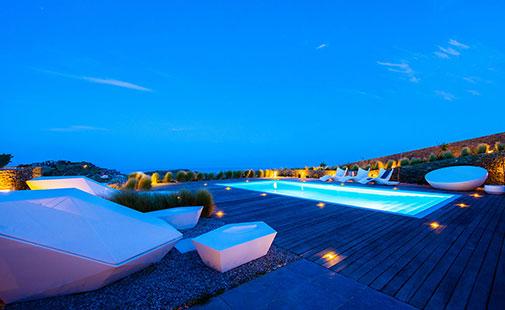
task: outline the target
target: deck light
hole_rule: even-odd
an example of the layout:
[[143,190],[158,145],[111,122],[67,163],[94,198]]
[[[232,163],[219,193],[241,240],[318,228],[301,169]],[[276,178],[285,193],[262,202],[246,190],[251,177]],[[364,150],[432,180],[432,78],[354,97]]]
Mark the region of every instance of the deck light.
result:
[[259,194],[262,196],[266,196],[268,194],[264,193]]
[[221,217],[225,214],[224,213],[223,211],[218,211],[217,213],[216,211],[216,216]]
[[478,194],[479,193],[476,193],[469,195],[472,196],[476,198],[479,198],[483,196]]
[[181,199],[181,197],[179,196],[177,196],[177,199]]
[[461,203],[459,204],[456,205],[462,208],[470,207],[470,206],[463,203]]
[[398,188],[396,187],[394,187],[393,190],[398,190]]
[[229,187],[224,188],[227,190],[231,190],[231,188]]
[[321,202],[316,205],[321,208],[322,208],[326,205],[322,202]]
[[430,222],[430,226],[435,229],[437,229],[440,225],[440,224],[436,222],[432,222],[431,224]]
[[345,184],[343,183],[339,184],[342,186]]
[[330,252],[330,253],[325,254],[323,257],[324,258],[329,260],[333,259],[337,257],[338,256],[334,254]]
[[246,180],[246,182],[249,182],[249,180]]
[[207,186],[207,183],[204,183],[204,186]]

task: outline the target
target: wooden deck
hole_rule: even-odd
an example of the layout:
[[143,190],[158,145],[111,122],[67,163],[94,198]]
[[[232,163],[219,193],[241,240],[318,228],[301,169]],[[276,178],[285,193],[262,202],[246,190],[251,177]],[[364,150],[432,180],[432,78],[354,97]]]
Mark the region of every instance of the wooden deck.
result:
[[[484,195],[479,198],[465,195],[421,219],[363,209],[327,204],[321,208],[313,201],[270,194],[263,196],[258,192],[235,189],[227,190],[213,182],[208,182],[207,188],[212,191],[218,209],[224,212],[223,220],[227,222],[264,221],[278,231],[275,244],[348,277],[418,308],[435,309],[445,308],[450,309],[505,309],[505,248],[504,244],[505,222],[505,196]],[[183,185],[169,186],[168,189],[189,188],[201,188],[204,182],[194,182]],[[429,224],[436,221],[441,226],[435,229]],[[328,252],[336,256],[330,259],[324,257]],[[460,202],[470,207],[459,207]]]

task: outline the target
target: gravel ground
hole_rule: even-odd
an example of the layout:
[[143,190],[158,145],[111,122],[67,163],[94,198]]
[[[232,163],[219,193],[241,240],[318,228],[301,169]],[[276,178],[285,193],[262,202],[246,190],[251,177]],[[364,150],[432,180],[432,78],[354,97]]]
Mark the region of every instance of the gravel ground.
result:
[[[161,262],[148,268],[98,290],[85,293],[49,298],[5,306],[5,310],[24,309],[153,309],[183,309],[195,304],[204,302],[209,298],[233,287],[281,267],[298,259],[296,255],[282,249],[272,246],[267,255],[263,257],[222,274],[210,268],[203,264],[196,251],[180,254],[175,248],[170,251]],[[199,224],[195,228],[183,231],[184,237],[194,237],[223,225],[223,222],[217,219],[201,219]],[[0,304],[0,309],[4,308]]]

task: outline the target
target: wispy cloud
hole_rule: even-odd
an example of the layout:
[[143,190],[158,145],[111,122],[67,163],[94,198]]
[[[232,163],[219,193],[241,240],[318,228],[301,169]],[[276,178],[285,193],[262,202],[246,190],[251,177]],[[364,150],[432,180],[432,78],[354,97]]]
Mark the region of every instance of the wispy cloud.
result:
[[467,45],[457,41],[453,39],[451,39],[449,40],[449,44],[450,44],[454,46],[466,49],[468,49],[470,46]]
[[58,132],[69,132],[88,131],[105,131],[109,129],[91,126],[75,125],[71,125],[73,126],[58,128],[52,128],[48,129],[49,131]]
[[396,72],[400,73],[407,76],[411,82],[415,82],[416,83],[420,81],[420,79],[416,77],[415,78],[415,73],[409,65],[410,64],[404,63],[397,63],[399,64],[387,62],[382,62],[378,61],[377,63],[382,66],[386,66],[389,71]]
[[316,47],[316,49],[320,49],[326,47],[327,45],[323,43],[323,44],[320,45]]
[[65,73],[58,72],[47,70],[35,69],[35,70],[46,73],[73,79],[78,79],[100,84],[104,84],[116,86],[126,88],[143,91],[152,92],[152,89],[147,88],[131,83],[119,80],[113,79],[109,79],[93,77],[83,76],[65,74]]
[[466,91],[473,95],[478,96],[480,96],[480,92],[479,92],[475,90],[468,90]]
[[447,54],[453,55],[456,56],[460,55],[460,52],[459,52],[454,49],[450,47],[446,48],[444,48],[440,46],[439,45],[439,49],[443,52]]
[[464,80],[472,84],[477,84],[477,81],[479,78],[475,76],[470,76],[472,77],[463,77],[463,81]]
[[439,57],[442,58],[446,59],[450,59],[450,58],[447,54],[437,51],[435,51],[434,54]]
[[448,92],[439,90],[434,90],[435,94],[436,94],[443,97],[442,98],[448,101],[452,101],[453,100],[456,98],[453,94]]
[[151,91],[153,90],[144,87],[127,82],[113,79],[103,79],[99,78],[89,77],[81,76],[83,77],[77,77],[77,78],[89,81],[95,83],[112,85],[127,88],[143,91],[153,92]]

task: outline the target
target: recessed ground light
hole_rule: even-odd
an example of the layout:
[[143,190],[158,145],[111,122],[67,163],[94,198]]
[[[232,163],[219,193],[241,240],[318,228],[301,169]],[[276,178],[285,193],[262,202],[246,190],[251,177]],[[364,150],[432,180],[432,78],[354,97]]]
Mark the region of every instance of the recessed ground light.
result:
[[249,180],[246,180],[246,182],[249,182]]
[[339,184],[343,186],[345,184],[343,183]]
[[440,225],[440,224],[436,222],[432,222],[431,224],[430,222],[430,226],[435,229],[439,227]]
[[333,259],[337,257],[337,255],[332,253],[328,253],[324,255],[323,258],[328,259],[328,260]]
[[225,214],[224,213],[223,211],[219,211],[215,213],[217,215],[215,216],[221,217]]
[[396,187],[394,187],[393,190],[398,190],[398,188]]
[[227,190],[231,190],[231,188],[229,187],[224,188]]
[[463,208],[470,207],[470,206],[463,203],[459,203],[461,204],[456,204],[460,207]]
[[264,193],[259,194],[262,196],[266,196],[268,194]]
[[204,186],[207,186],[207,183],[204,183]]
[[325,205],[325,203],[321,202],[317,204],[318,207],[323,208]]
[[472,196],[476,198],[479,198],[483,196],[478,194],[479,193],[476,193],[469,195]]
[[179,196],[177,196],[177,199],[181,199],[181,197]]

